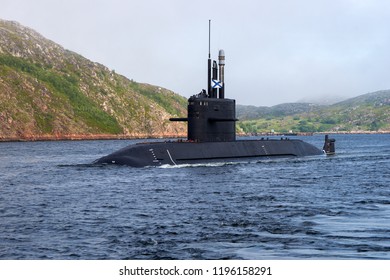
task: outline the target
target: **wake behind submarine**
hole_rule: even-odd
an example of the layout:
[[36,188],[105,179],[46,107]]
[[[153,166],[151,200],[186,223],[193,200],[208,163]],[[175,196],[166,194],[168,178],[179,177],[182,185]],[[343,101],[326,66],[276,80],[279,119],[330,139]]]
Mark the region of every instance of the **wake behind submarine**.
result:
[[102,164],[116,164],[137,167],[171,165],[208,163],[213,162],[222,162],[245,161],[284,157],[298,157],[320,155],[324,153],[328,155],[335,153],[335,140],[330,138],[326,134],[323,150],[301,140],[284,138],[280,139],[236,140],[236,132],[235,125],[237,120],[235,110],[235,100],[225,98],[225,85],[224,78],[225,56],[223,49],[219,51],[219,62],[211,61],[209,49],[208,64],[208,90],[192,96],[188,100],[187,118],[170,118],[170,121],[178,121],[187,122],[188,129],[187,134],[187,140],[183,140],[163,142],[151,142],[132,144],[97,160],[93,163]]

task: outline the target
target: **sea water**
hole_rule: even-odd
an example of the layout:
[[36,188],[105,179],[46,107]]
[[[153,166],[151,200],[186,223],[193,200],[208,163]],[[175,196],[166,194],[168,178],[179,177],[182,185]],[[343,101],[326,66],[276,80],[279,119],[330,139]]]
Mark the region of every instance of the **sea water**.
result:
[[[377,135],[332,135],[336,140],[336,155],[299,158],[272,159],[250,162],[136,168],[112,165],[92,165],[94,160],[136,141],[96,141],[18,142],[0,143],[0,259],[390,259],[390,134]],[[321,148],[323,144],[323,135],[316,135],[299,138]]]

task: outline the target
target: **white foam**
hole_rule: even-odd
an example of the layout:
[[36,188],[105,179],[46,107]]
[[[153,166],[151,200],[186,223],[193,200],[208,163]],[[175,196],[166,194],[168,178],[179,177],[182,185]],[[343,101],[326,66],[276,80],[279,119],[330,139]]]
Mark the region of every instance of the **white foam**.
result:
[[173,168],[183,168],[202,167],[219,167],[228,165],[239,164],[243,162],[214,162],[212,163],[201,163],[187,164],[183,164],[173,165],[165,164],[158,167],[161,168],[168,168],[166,169]]

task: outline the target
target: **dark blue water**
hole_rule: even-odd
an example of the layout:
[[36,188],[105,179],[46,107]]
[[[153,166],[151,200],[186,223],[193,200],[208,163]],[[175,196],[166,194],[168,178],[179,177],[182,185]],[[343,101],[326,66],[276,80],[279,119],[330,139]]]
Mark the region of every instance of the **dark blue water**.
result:
[[[135,168],[115,166],[90,166],[91,161],[135,141],[89,141],[65,142],[0,143],[0,259],[390,259],[390,135],[336,135],[337,155],[332,157],[319,156],[304,158],[269,160],[249,163],[221,164],[164,168]],[[323,136],[302,137],[302,139],[322,148]]]

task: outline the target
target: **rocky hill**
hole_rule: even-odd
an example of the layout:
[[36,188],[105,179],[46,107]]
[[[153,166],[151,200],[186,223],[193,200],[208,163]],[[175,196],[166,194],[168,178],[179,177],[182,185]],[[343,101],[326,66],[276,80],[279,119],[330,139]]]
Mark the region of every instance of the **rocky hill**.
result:
[[[186,116],[186,99],[164,88],[135,82],[98,63],[89,60],[45,38],[37,32],[18,23],[0,20],[0,140],[69,139],[126,138],[182,136],[186,136],[186,124],[179,122],[168,122],[170,117]],[[355,131],[390,131],[390,89],[364,95],[331,105],[318,105],[306,103],[292,103],[282,104],[271,107],[237,106],[237,116],[240,120],[237,124],[237,131],[243,133],[292,132]]]
[[182,116],[186,114],[186,99],[166,89],[151,85],[134,82],[100,64],[89,60],[45,38],[35,31],[14,22],[0,20],[0,139],[49,139],[86,138],[157,137],[186,135],[186,124],[175,122],[169,122],[169,116]]
[[390,131],[390,90],[384,90],[366,94],[331,105],[320,105],[300,103],[291,103],[268,107],[239,106],[237,112],[238,117],[241,121],[238,123],[238,127],[241,132],[248,133],[266,133],[272,131],[283,133],[288,132],[323,132],[328,131],[341,132],[353,132],[364,131],[379,132]]

